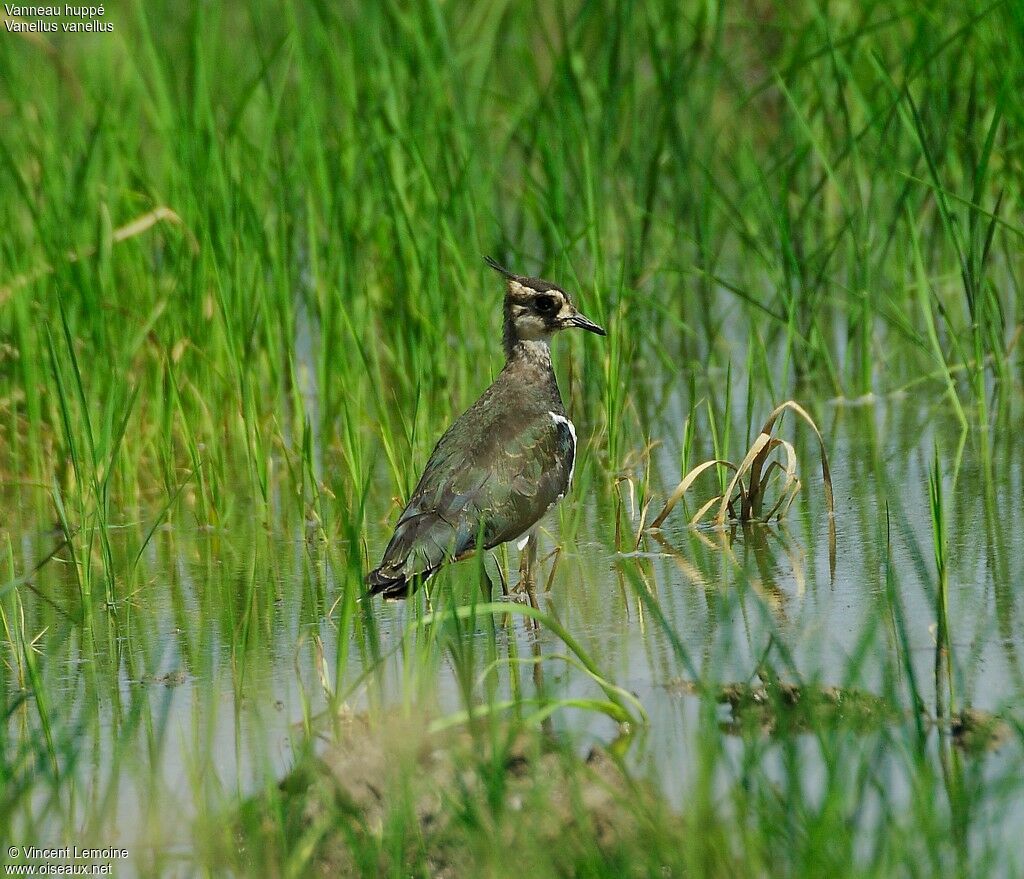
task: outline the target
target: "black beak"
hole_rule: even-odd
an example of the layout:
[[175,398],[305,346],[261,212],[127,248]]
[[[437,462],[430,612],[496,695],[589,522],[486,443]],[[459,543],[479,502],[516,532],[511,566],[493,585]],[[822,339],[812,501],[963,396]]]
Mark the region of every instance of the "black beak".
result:
[[603,336],[607,335],[606,330],[582,314],[577,312],[568,319],[567,326],[583,329],[598,335]]

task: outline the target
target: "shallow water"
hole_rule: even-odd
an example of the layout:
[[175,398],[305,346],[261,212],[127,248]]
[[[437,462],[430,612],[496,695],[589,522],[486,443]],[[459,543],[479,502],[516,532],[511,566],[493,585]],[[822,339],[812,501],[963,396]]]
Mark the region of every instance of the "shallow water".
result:
[[[832,463],[836,500],[834,560],[812,437],[790,423],[782,435],[796,436],[805,488],[785,523],[730,531],[687,528],[681,507],[670,517],[660,538],[614,546],[616,498],[593,489],[573,496],[547,522],[542,558],[566,532],[551,589],[541,600],[596,661],[605,677],[637,694],[651,720],[626,751],[634,770],[655,780],[672,802],[683,808],[693,782],[701,739],[700,699],[681,691],[693,672],[720,683],[751,681],[764,656],[784,679],[897,696],[911,730],[908,678],[897,660],[900,620],[905,627],[914,677],[927,713],[936,716],[936,573],[928,491],[934,449],[939,446],[947,515],[949,611],[956,702],[1020,719],[1024,686],[1021,666],[1024,539],[1019,525],[1024,457],[1020,432],[997,428],[987,441],[976,433],[964,439],[941,401],[908,396],[858,406],[828,405],[818,412]],[[424,653],[402,634],[422,611],[422,603],[360,605],[361,625],[339,633],[339,605],[348,547],[320,539],[305,521],[269,529],[244,517],[217,528],[195,528],[184,513],[158,532],[143,554],[133,597],[112,615],[101,607],[87,615],[66,563],[58,557],[18,591],[24,615],[23,632],[35,643],[49,705],[38,706],[17,670],[25,665],[5,644],[3,696],[10,709],[4,743],[9,762],[20,752],[40,766],[31,795],[17,806],[19,838],[37,844],[74,841],[129,847],[133,869],[190,872],[195,822],[213,821],[234,795],[255,793],[288,771],[296,744],[327,704],[326,688],[352,689],[346,704],[358,711],[420,699],[434,717],[465,707],[449,652]],[[565,652],[551,632],[535,633],[519,618],[496,631],[482,623],[468,641],[479,645],[478,668],[489,655],[531,657]],[[668,399],[646,428],[666,441],[652,453],[653,512],[679,476],[682,402]],[[716,783],[723,796],[753,753],[767,776],[782,775],[782,756],[768,736],[727,736]],[[591,680],[553,657],[538,667],[519,665],[516,684],[528,696],[539,683],[549,698],[599,695]],[[553,727],[573,735],[581,747],[617,736],[616,724],[601,715],[567,708],[554,714]],[[1023,777],[1020,738],[1012,735],[998,749],[966,758],[992,783]],[[1017,839],[1024,830],[1021,797],[1007,797],[971,829],[981,839]],[[8,524],[16,571],[28,569],[57,545],[55,535]],[[809,791],[828,782],[814,733],[793,733]],[[911,796],[905,763],[878,761],[893,803]],[[141,513],[115,534],[114,554],[129,560],[148,519]],[[476,588],[473,561],[435,579],[436,590]],[[647,588],[685,651],[689,669],[637,590]],[[61,760],[59,780],[49,782],[43,715]],[[626,485],[619,485],[624,521],[639,522]],[[369,556],[376,558],[388,533],[371,525]],[[498,695],[513,688],[507,665],[494,685]],[[867,754],[879,732],[858,732]],[[867,802],[860,820],[869,828],[875,807]],[[516,553],[505,561],[515,582]]]

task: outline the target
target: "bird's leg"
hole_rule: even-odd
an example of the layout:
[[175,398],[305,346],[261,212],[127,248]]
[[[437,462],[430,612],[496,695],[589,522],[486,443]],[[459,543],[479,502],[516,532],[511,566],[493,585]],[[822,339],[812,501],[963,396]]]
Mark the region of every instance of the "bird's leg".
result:
[[542,560],[542,564],[549,559],[554,559],[549,572],[547,580],[544,587],[544,592],[548,593],[551,591],[555,576],[561,556],[561,546],[555,546],[557,547]]
[[538,546],[539,542],[536,528],[529,532],[526,545],[521,553],[520,566],[520,579],[517,591],[525,591],[529,599],[530,605],[536,609],[540,609],[536,597],[534,576],[537,565]]
[[480,571],[480,579],[479,584],[482,597],[485,602],[490,602],[493,598],[493,583],[486,570],[486,566],[481,564]]
[[502,596],[507,599],[509,595],[509,589],[502,565],[496,554],[492,555],[492,557],[495,563],[501,585],[502,592]]

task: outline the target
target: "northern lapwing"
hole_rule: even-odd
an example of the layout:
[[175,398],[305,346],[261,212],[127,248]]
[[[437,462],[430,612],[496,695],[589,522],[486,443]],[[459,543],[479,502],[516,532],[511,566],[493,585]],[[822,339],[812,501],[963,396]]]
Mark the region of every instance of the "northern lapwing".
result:
[[506,279],[503,338],[506,364],[494,381],[473,405],[455,421],[438,442],[384,552],[381,564],[366,577],[370,594],[404,599],[443,565],[472,554],[480,544],[487,550],[513,540],[521,551],[529,543],[524,559],[524,571],[528,571],[536,552],[535,524],[570,490],[578,444],[574,426],[567,418],[552,366],[549,342],[562,329],[579,328],[603,336],[607,332],[577,310],[566,291],[553,283],[512,273],[488,257],[486,262]]

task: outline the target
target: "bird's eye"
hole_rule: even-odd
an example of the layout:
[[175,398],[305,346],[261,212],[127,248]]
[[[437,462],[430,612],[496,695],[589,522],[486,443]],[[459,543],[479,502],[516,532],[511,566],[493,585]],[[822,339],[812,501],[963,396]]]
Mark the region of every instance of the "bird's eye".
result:
[[555,301],[553,297],[544,295],[536,297],[534,304],[538,312],[542,314],[551,314],[555,309]]

